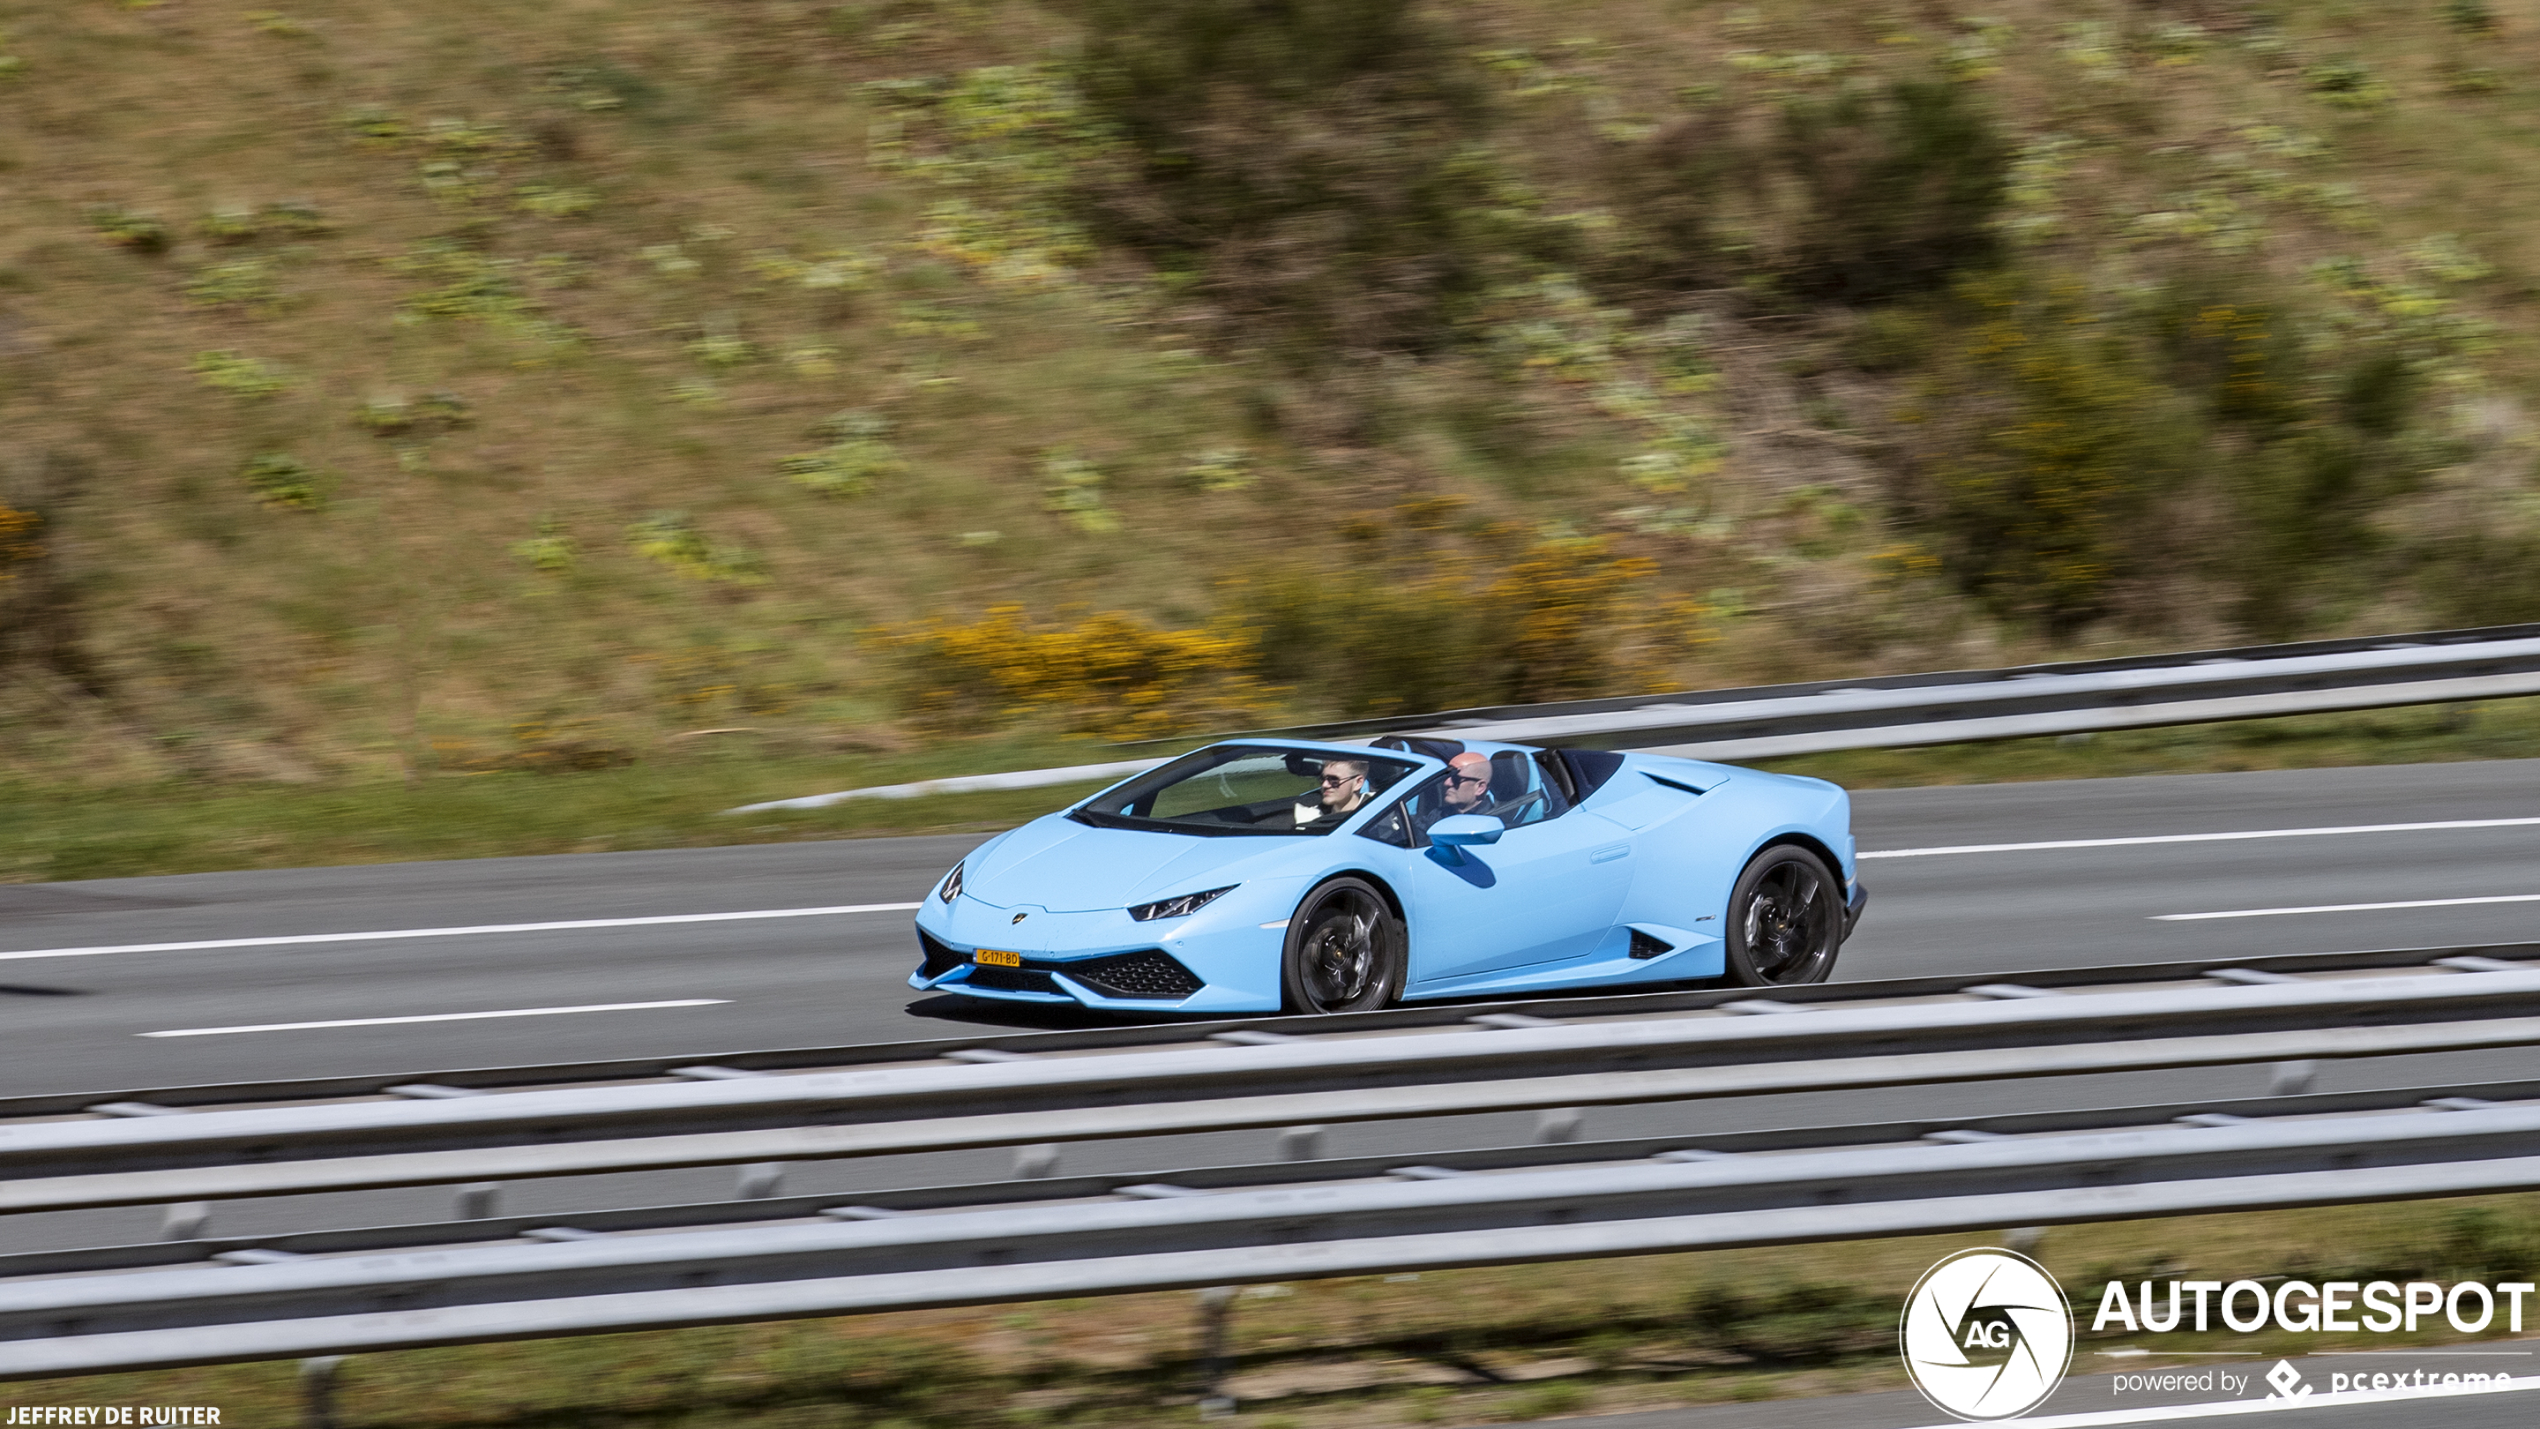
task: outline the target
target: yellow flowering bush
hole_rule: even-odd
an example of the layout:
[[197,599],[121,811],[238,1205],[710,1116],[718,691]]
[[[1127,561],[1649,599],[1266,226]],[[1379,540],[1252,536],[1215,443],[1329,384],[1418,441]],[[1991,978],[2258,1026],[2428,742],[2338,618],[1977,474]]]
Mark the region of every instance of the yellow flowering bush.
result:
[[1069,626],[1027,623],[1022,606],[1004,605],[967,624],[938,619],[886,632],[883,637],[906,671],[908,703],[928,723],[969,726],[1022,717],[1050,718],[1070,733],[1121,739],[1158,736],[1238,719],[1252,710],[1258,694],[1246,671],[1253,653],[1250,640],[1237,631],[1156,629],[1120,612],[1094,613]]
[[35,560],[42,555],[42,548],[32,538],[42,522],[32,513],[0,505],[0,584],[14,579],[8,567],[16,563]]

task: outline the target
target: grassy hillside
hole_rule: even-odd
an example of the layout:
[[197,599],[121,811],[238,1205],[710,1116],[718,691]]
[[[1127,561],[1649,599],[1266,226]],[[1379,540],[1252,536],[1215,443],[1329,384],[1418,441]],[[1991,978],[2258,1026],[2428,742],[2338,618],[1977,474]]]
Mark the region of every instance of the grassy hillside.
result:
[[2540,202],[2540,3],[2069,3],[1740,5],[1051,0],[569,0],[533,8],[454,0],[0,0],[0,773],[28,784],[367,779],[607,766],[738,740],[772,757],[895,754],[993,723],[1029,738],[1144,734],[1293,717],[2540,615],[2540,507],[2527,406]]

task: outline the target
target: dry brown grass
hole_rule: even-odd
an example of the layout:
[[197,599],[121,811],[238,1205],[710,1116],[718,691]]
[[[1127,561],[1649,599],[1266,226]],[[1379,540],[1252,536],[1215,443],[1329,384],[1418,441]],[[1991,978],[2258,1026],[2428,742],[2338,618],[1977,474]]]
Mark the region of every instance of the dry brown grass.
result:
[[[148,775],[327,780],[432,764],[435,741],[500,745],[513,725],[602,723],[639,753],[683,729],[772,720],[815,732],[891,725],[900,707],[864,631],[1013,602],[1048,620],[1119,609],[1164,627],[1203,627],[1239,603],[1219,583],[1239,563],[1349,566],[1348,523],[1411,499],[1460,498],[1469,526],[1596,532],[1658,566],[1657,589],[1690,623],[1660,668],[1631,664],[1633,683],[1696,684],[2028,658],[2046,651],[1932,583],[1890,578],[1889,422],[1913,376],[1852,371],[1859,317],[1695,293],[1719,385],[1700,400],[1726,445],[1697,530],[1614,474],[1646,437],[1572,381],[1509,383],[1461,355],[1367,369],[1349,390],[1302,388],[1202,340],[1208,330],[1117,255],[1048,286],[994,285],[916,242],[943,188],[869,159],[880,107],[860,84],[1063,57],[1066,12],[1011,0],[479,3],[4,0],[10,124],[0,154],[14,198],[0,217],[0,501],[41,508],[93,677],[17,668],[0,691],[11,766],[113,784]],[[2329,145],[2301,177],[2358,186],[2360,228],[2270,206],[2262,259],[2285,276],[2334,253],[2378,258],[2447,232],[2499,269],[2460,298],[2496,325],[2481,442],[2460,479],[2494,491],[2423,519],[2467,521],[2523,488],[2540,185],[2530,183],[2540,2],[2500,3],[2501,31],[2471,43],[2412,11],[2304,6],[2273,57],[2236,42],[2236,6],[2202,6],[2216,41],[2194,64],[2137,64],[2098,90],[2075,78],[2067,26],[2156,24],[2144,7],[2012,0],[1984,8],[2012,26],[1984,93],[2022,138],[2061,131],[2086,145],[2056,193],[2064,257],[2126,269],[2125,222],[2200,183],[2255,120],[2302,127]],[[1866,67],[1920,65],[1970,33],[1939,7],[1744,7],[1609,0],[1587,7],[1450,4],[1479,48],[1526,49],[1577,82],[1510,104],[1504,147],[1554,210],[1590,202],[1608,127],[1667,123],[1689,85],[1752,86],[1734,52],[1837,55]],[[479,321],[397,319],[434,280],[398,267],[434,239],[510,264],[531,319],[575,334],[556,348]],[[818,498],[778,471],[841,408],[883,413],[908,473],[857,499]],[[763,583],[693,580],[631,551],[626,528],[665,509],[757,564]],[[1122,532],[1088,535],[1048,508],[1041,463],[1055,449],[1094,461]],[[754,274],[753,255],[845,249],[881,265],[866,291],[815,295]],[[259,452],[286,452],[327,475],[322,512],[260,505],[238,473]],[[2307,92],[2304,65],[2352,52],[2392,85],[2389,109],[2348,115]],[[467,426],[381,438],[349,418],[365,401],[435,392],[464,401]],[[219,244],[199,227],[214,210],[311,202],[330,231]],[[234,351],[281,368],[292,386],[263,401],[223,395],[188,371],[200,351]],[[2175,600],[2170,627],[2090,630],[2092,649],[2137,649],[2231,635],[2204,604]],[[273,301],[211,305],[188,298],[206,268],[265,262]],[[156,255],[100,241],[91,212],[155,213],[174,241]],[[431,148],[435,120],[498,126],[519,146],[475,157]],[[496,169],[473,202],[435,198],[421,166],[446,159]],[[1250,486],[1203,491],[1185,474],[1198,452],[1244,450]],[[2423,605],[2403,591],[2336,617],[2358,627],[2423,623]],[[590,192],[587,214],[541,218],[514,201],[523,184]],[[513,551],[545,528],[576,548],[572,574],[541,574]],[[1743,195],[1727,217],[1770,243],[1787,195]],[[2454,94],[2443,68],[2473,62],[2504,76],[2496,93]],[[392,113],[408,138],[365,142],[346,116]],[[718,371],[694,344],[724,336],[756,355]],[[808,376],[786,354],[831,350]]]

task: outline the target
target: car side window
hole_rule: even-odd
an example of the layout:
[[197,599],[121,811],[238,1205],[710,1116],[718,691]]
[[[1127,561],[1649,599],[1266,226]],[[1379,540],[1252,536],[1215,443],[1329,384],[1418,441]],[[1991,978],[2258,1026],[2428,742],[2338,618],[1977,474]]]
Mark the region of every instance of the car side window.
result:
[[1406,800],[1397,803],[1358,830],[1358,835],[1401,848],[1414,848],[1422,841],[1415,838],[1411,823],[1405,811],[1410,801]]
[[1454,772],[1450,769],[1425,780],[1403,797],[1389,814],[1373,822],[1368,833],[1388,819],[1399,815],[1404,841],[1400,846],[1413,849],[1426,849],[1429,845],[1427,829],[1451,812],[1445,801],[1447,781]]

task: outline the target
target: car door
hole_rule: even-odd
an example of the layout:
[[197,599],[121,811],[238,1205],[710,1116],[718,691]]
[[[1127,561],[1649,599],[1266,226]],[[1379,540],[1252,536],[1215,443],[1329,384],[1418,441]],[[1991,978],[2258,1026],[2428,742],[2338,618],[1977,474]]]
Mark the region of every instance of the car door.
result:
[[[1633,851],[1630,832],[1594,814],[1568,807],[1566,792],[1525,755],[1504,755],[1494,759],[1493,805],[1514,822],[1495,844],[1469,847],[1459,853],[1417,846],[1406,859],[1402,884],[1411,937],[1409,980],[1410,986],[1502,970],[1586,958],[1613,927],[1632,877]],[[1437,807],[1419,803],[1431,790],[1424,786],[1405,806],[1426,815]]]

